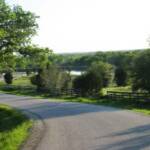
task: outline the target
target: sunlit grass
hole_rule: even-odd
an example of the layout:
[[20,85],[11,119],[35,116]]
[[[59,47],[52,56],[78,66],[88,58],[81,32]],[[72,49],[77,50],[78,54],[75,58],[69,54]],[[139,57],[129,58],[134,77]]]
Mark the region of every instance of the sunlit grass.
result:
[[[13,80],[12,85],[19,86],[33,86],[30,81],[30,78],[25,76],[21,77],[20,77]],[[0,82],[1,87],[2,85],[6,85],[5,81],[3,80],[1,81]]]
[[13,81],[13,85],[19,85],[28,86],[32,86],[31,82],[30,81],[29,77],[22,77],[18,78]]
[[29,133],[29,129],[30,129],[32,125],[32,121],[31,121],[25,116],[20,112],[16,110],[4,105],[0,105],[0,150],[18,150],[23,142],[24,142],[27,137]]

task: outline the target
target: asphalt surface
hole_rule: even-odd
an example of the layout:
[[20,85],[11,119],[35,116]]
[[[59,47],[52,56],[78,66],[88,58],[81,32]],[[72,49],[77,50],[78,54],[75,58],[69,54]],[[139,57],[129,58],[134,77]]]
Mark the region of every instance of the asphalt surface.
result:
[[150,150],[150,117],[142,115],[132,112],[124,110],[107,107],[92,105],[76,103],[70,103],[50,102],[47,100],[39,100],[28,97],[0,94],[0,103],[7,104],[11,106],[16,107],[23,110],[32,112],[41,118],[44,124],[44,133],[35,150]]

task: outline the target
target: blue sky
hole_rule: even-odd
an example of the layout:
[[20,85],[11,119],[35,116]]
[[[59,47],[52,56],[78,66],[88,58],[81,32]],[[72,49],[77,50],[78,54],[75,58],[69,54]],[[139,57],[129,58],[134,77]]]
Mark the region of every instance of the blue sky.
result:
[[150,35],[150,10],[149,8],[150,4],[150,0],[29,0],[6,0],[10,5],[17,4],[21,5],[24,9],[29,10],[36,13],[41,18],[38,20],[39,26],[38,35],[33,38],[33,42],[43,47],[48,47],[54,50],[54,52],[60,53],[65,52],[80,52],[106,50],[134,49],[147,48],[148,44],[147,40]]

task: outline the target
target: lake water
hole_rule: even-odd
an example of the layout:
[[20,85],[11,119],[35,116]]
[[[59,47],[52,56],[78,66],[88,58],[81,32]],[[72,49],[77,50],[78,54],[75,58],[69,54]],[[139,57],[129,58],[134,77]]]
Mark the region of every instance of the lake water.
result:
[[84,72],[78,71],[71,71],[70,74],[73,75],[80,75]]

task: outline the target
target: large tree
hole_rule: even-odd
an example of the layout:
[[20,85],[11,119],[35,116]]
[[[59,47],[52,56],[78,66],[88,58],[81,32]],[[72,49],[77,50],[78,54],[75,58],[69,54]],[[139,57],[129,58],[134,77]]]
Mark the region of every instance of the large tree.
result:
[[52,50],[51,50],[48,48],[42,48],[35,45],[31,45],[33,46],[27,46],[23,48],[22,47],[19,51],[20,55],[19,54],[17,59],[21,61],[18,63],[17,64],[18,68],[20,66],[21,68],[22,64],[24,64],[24,67],[27,68],[35,69],[38,68],[42,68],[47,65],[48,62],[50,62],[49,60],[49,56],[52,55]]
[[36,30],[38,26],[36,22],[37,15],[36,17],[35,14],[34,14],[28,11],[25,11],[19,6],[10,7],[8,4],[6,4],[5,0],[0,0],[0,63],[2,63],[6,65],[7,67],[8,61],[7,56],[11,56],[13,57],[14,52],[16,52],[22,47],[30,43],[31,37],[36,34]]

